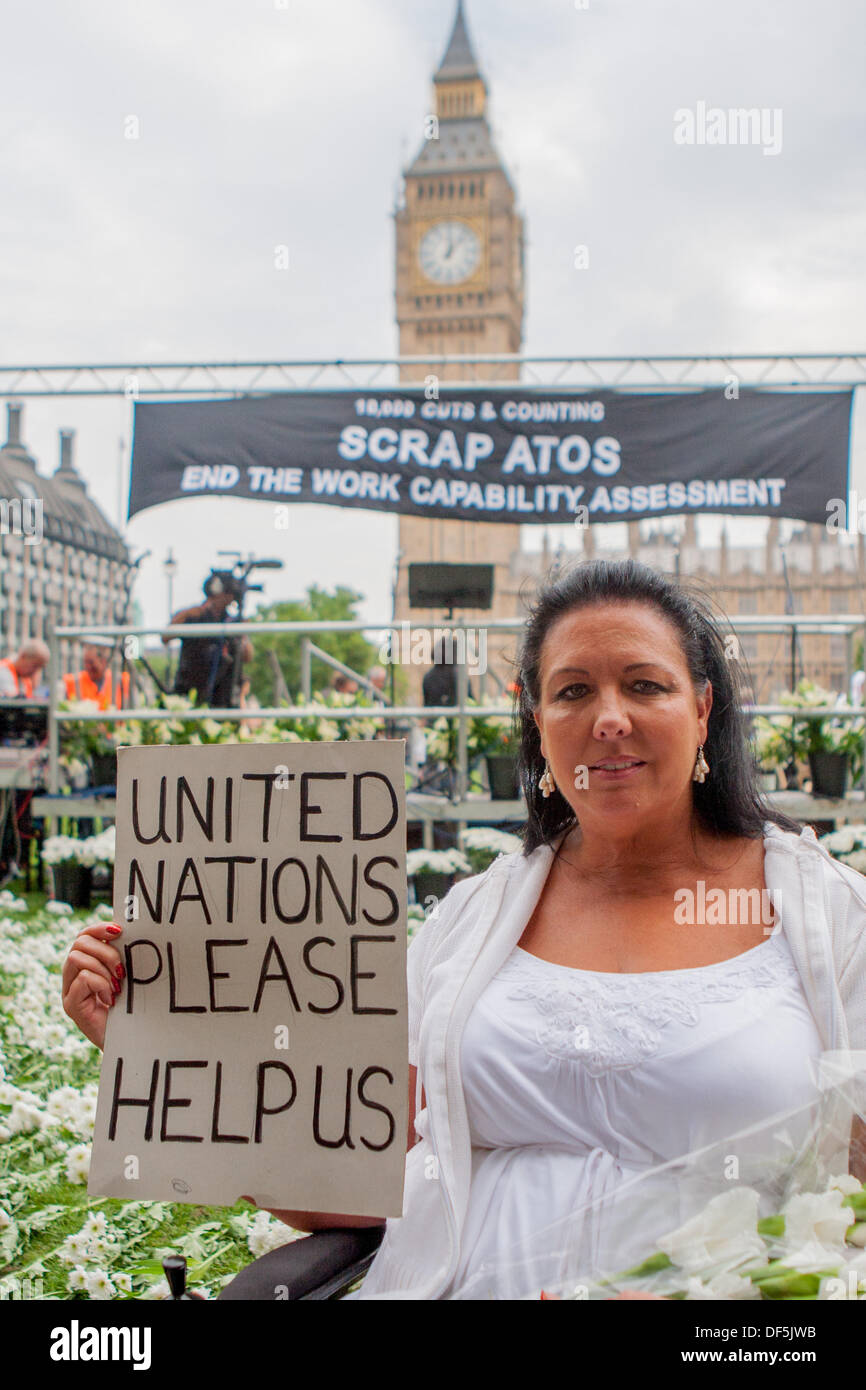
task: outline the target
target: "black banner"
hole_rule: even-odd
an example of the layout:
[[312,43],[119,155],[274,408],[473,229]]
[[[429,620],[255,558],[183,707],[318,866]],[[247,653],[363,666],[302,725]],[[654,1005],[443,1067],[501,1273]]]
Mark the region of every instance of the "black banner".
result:
[[244,497],[282,505],[318,503],[432,517],[494,522],[589,524],[684,512],[779,516],[824,523],[830,498],[847,499],[852,391],[715,391],[656,394],[535,390],[515,386],[485,391],[440,385],[390,390],[291,392],[226,400],[136,404],[128,516],[163,502],[193,496]]

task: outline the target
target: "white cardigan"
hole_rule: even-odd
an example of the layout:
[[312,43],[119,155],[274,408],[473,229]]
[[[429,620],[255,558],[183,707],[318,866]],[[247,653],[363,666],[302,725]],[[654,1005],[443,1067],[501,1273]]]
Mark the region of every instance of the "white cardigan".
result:
[[[544,886],[560,838],[525,857],[521,852],[501,856],[484,873],[457,883],[415,936],[408,951],[409,1011],[409,1061],[418,1068],[427,1106],[415,1120],[419,1140],[407,1155],[403,1216],[388,1220],[385,1238],[360,1291],[360,1298],[435,1299],[446,1289],[457,1267],[471,1178],[471,1150],[468,1119],[460,1074],[460,1048],[464,1025],[477,999],[520,940]],[[798,837],[768,821],[764,824],[765,881],[776,906],[826,1052],[845,1054],[834,1060],[844,1067],[851,1051],[864,1051],[856,1065],[866,1066],[866,877],[832,858],[817,842],[813,828],[806,826]],[[848,1135],[853,1109],[837,1096],[832,1133]],[[848,1171],[846,1142],[836,1153],[835,1172]],[[854,1104],[863,1111],[862,1095]]]

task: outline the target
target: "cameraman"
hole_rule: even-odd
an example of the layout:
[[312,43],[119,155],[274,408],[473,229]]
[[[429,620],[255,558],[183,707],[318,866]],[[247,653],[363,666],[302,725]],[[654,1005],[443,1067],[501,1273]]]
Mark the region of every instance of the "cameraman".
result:
[[[195,690],[197,703],[219,708],[232,705],[235,645],[240,640],[242,662],[251,660],[253,653],[248,637],[232,640],[220,637],[192,637],[182,639],[179,663],[174,689],[174,694],[187,695]],[[204,583],[205,603],[180,611],[171,618],[172,626],[199,623],[230,623],[228,609],[242,597],[241,584],[230,571],[213,571]],[[172,639],[163,635],[162,642],[166,644]]]

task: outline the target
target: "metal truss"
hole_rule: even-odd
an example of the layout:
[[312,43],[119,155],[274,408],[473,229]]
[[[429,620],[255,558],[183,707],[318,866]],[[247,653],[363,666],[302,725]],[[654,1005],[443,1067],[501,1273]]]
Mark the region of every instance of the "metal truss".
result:
[[587,357],[492,355],[398,356],[376,359],[98,364],[0,366],[0,397],[121,396],[132,400],[153,397],[233,397],[318,389],[387,389],[408,383],[399,379],[404,368],[436,374],[438,368],[460,368],[462,381],[447,383],[449,389],[506,386],[558,389],[690,390],[725,387],[733,380],[741,387],[839,389],[866,385],[866,354],[837,354]]

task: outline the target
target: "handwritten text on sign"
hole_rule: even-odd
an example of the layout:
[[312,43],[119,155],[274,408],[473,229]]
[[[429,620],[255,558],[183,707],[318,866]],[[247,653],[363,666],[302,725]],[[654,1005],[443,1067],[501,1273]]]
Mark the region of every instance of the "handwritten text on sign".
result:
[[111,1196],[230,1205],[247,1193],[262,1206],[380,1216],[401,1214],[407,1113],[406,924],[404,742],[377,741],[125,749],[119,750],[115,916],[124,927],[120,948],[126,972],[122,993],[109,1015],[88,1191]]

